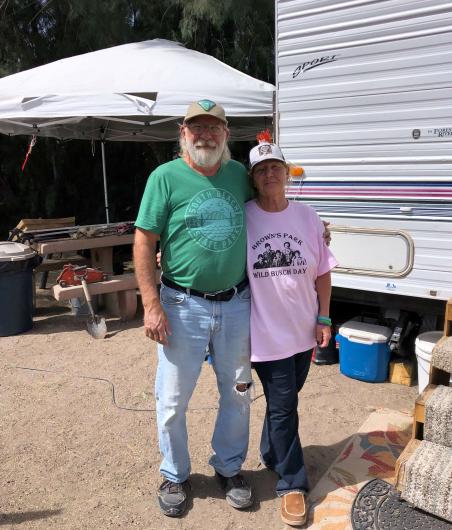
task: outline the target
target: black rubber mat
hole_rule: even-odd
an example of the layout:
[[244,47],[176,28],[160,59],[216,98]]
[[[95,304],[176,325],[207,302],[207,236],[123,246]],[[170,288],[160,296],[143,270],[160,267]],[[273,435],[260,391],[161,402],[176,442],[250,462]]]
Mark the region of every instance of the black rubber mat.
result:
[[452,524],[444,520],[420,510],[400,498],[399,492],[387,482],[379,479],[374,479],[367,483],[360,491],[356,497],[352,506],[351,517],[353,530],[452,530]]

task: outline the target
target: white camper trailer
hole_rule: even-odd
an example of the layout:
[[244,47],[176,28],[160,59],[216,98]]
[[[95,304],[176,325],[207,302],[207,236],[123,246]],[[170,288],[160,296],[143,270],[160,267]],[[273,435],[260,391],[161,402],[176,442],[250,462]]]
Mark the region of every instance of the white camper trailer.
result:
[[[452,297],[452,2],[435,0],[276,0],[276,137],[288,161],[302,166],[304,173],[294,179],[288,191],[289,198],[306,201],[334,225],[332,247],[339,261],[339,267],[333,274],[333,285],[353,298],[365,295],[368,300],[397,299],[401,308],[408,298],[419,307],[433,305],[427,299],[442,301]],[[401,296],[385,297],[378,292]]]

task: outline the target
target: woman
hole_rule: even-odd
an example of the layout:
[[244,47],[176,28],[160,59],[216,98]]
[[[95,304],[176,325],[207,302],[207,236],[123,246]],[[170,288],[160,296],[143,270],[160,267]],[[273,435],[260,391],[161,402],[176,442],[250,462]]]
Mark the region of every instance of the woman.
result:
[[[251,317],[251,360],[262,384],[267,402],[266,414],[261,437],[260,450],[262,463],[280,476],[275,491],[281,498],[281,518],[287,525],[302,526],[306,519],[305,493],[309,490],[298,429],[298,393],[302,388],[308,374],[313,347],[317,344],[325,348],[331,337],[329,310],[331,290],[330,270],[336,265],[336,261],[326,245],[323,237],[324,227],[316,212],[310,207],[300,202],[288,201],[285,196],[285,189],[289,176],[289,170],[279,147],[270,143],[261,143],[250,151],[250,175],[257,197],[246,205],[248,247],[247,252],[248,273],[252,294]],[[253,270],[252,264],[257,262],[259,254],[263,253],[264,244],[270,245],[274,252],[282,254],[290,246],[297,258],[281,265],[274,262],[259,271]]]

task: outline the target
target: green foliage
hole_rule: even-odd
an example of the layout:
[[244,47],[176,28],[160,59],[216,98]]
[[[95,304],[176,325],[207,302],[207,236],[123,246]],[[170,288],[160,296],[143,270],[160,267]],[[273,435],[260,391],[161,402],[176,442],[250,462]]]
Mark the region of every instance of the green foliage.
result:
[[[178,41],[190,48],[206,53],[252,76],[270,82],[274,81],[274,1],[268,0],[129,0],[0,0],[0,77],[67,57],[125,43],[160,38]],[[7,230],[24,217],[58,217],[75,215],[78,223],[104,222],[101,160],[99,146],[93,158],[90,142],[76,141],[60,143],[53,139],[39,138],[24,171],[20,169],[29,141],[28,137],[11,138],[0,135],[0,239],[7,237]],[[172,158],[174,146],[170,144],[118,143],[106,143],[111,218],[115,221],[134,220],[148,174],[157,165]]]

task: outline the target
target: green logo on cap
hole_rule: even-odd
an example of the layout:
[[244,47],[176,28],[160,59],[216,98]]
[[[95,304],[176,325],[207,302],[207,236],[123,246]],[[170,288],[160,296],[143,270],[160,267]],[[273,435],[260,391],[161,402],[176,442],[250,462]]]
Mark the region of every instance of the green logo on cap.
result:
[[205,99],[197,102],[206,112],[209,112],[215,105],[216,107],[216,103],[210,100]]

